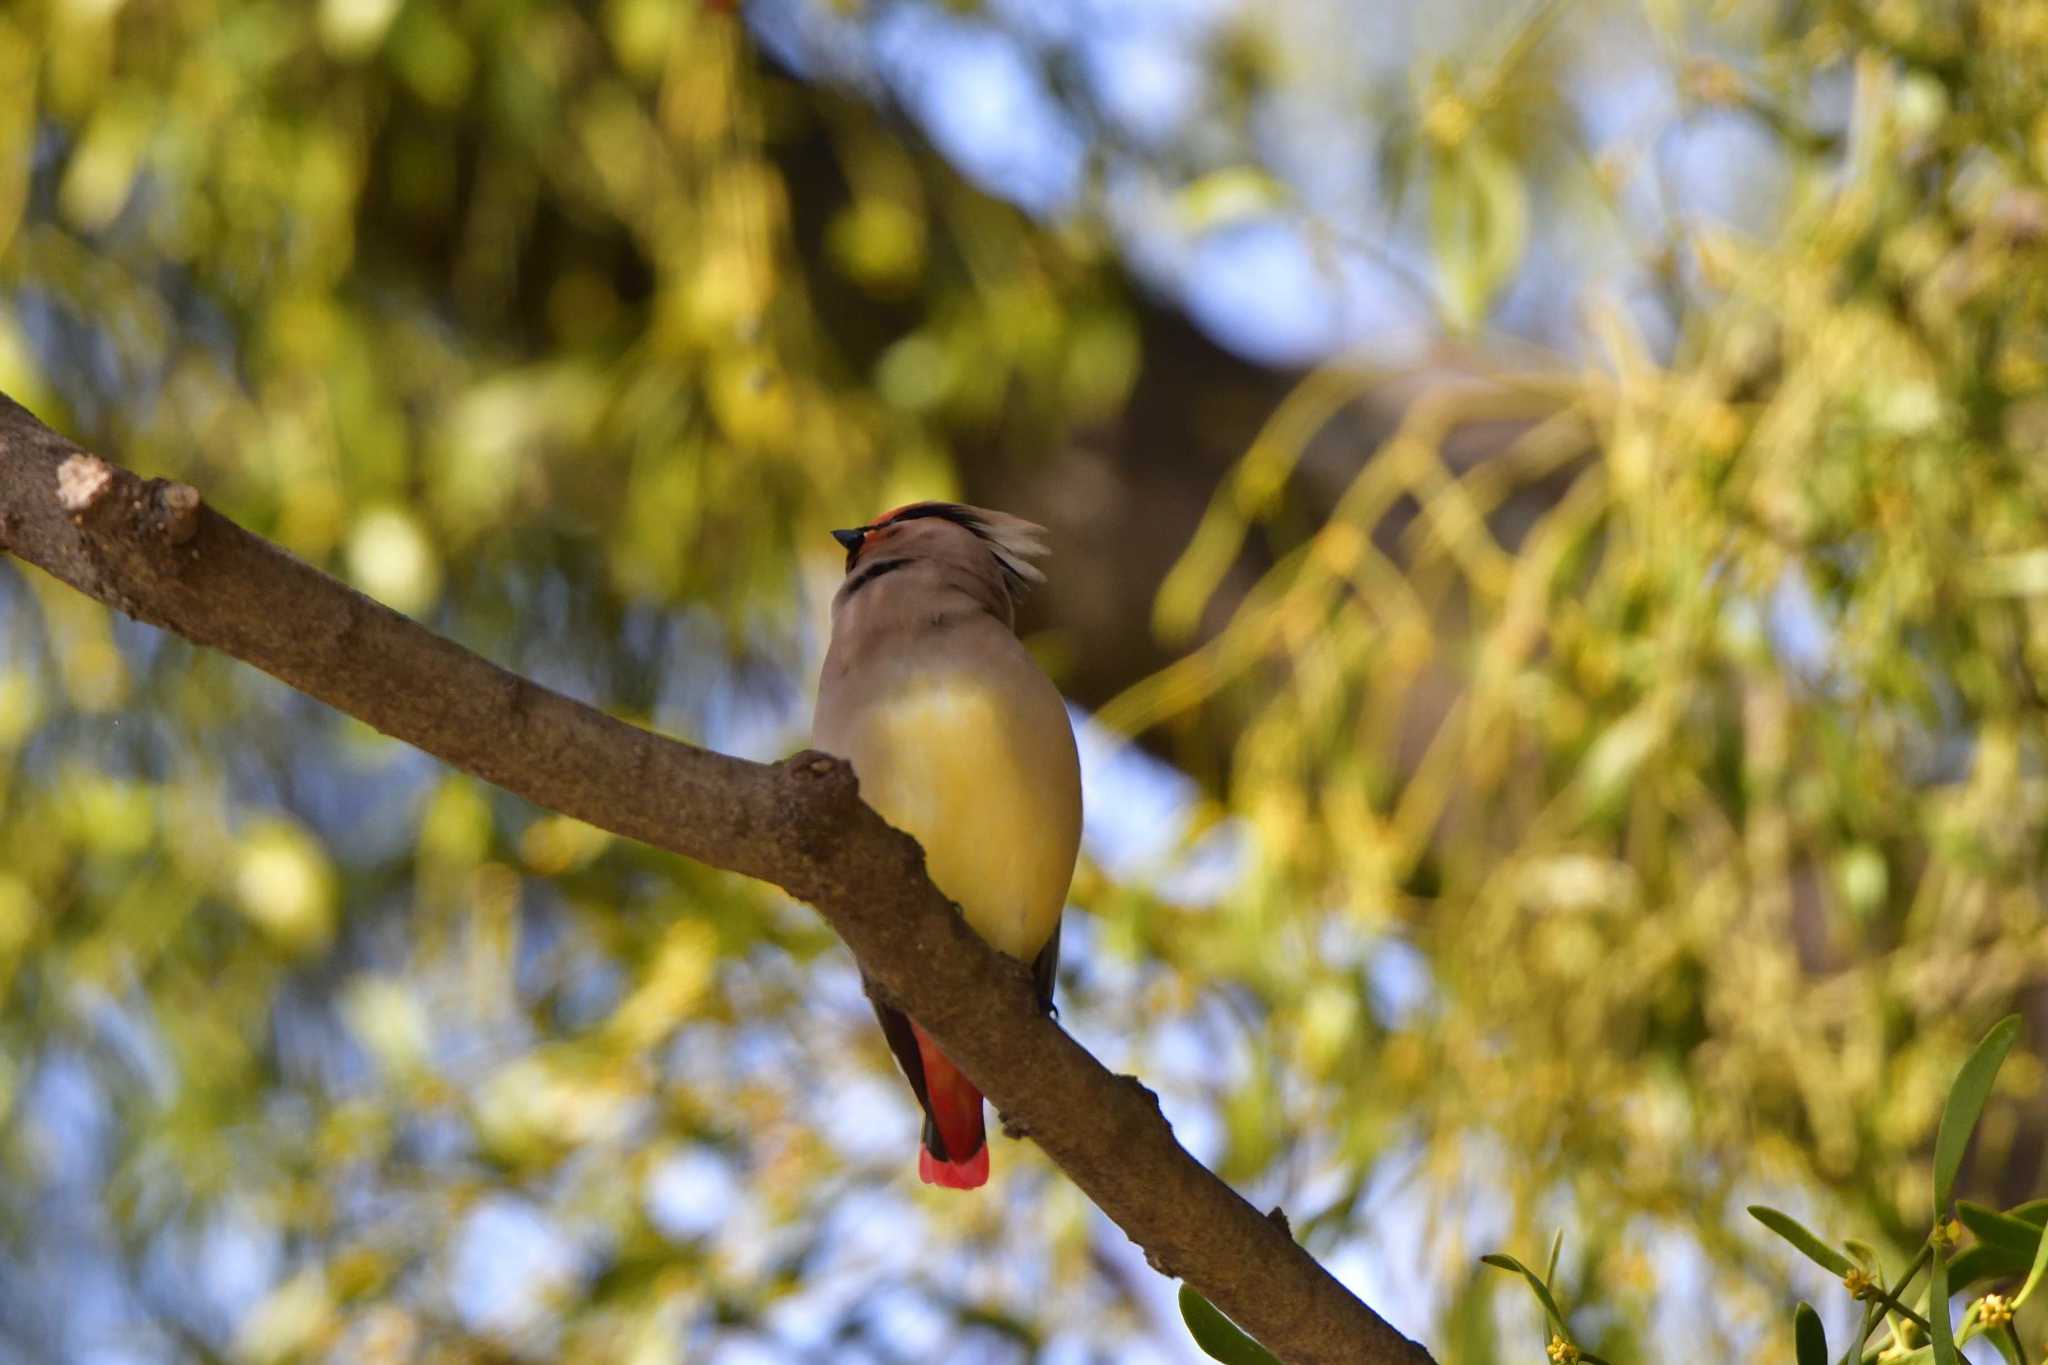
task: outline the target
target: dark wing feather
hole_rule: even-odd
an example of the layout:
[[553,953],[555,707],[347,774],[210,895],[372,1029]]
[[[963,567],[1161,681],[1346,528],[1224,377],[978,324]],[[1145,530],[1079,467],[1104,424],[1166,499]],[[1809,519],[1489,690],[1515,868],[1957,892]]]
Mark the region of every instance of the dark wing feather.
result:
[[1032,963],[1032,974],[1041,1008],[1049,1015],[1057,1016],[1057,1008],[1053,1000],[1059,958],[1060,940],[1060,924],[1056,921],[1051,935]]
[[[922,1059],[909,1017],[877,998],[871,983],[863,974],[863,985],[888,1044],[925,1114],[923,1143],[935,1158],[942,1161],[950,1159],[931,1107]],[[1053,932],[1030,966],[1040,1006],[1049,1014],[1057,1014],[1053,999],[1059,958],[1060,932],[1057,923]]]
[[943,1162],[949,1158],[930,1103],[922,1059],[909,1018],[900,1011],[885,1004],[877,997],[871,982],[863,975],[863,985],[889,1046],[912,1089],[925,1115],[923,1143],[935,1158]]

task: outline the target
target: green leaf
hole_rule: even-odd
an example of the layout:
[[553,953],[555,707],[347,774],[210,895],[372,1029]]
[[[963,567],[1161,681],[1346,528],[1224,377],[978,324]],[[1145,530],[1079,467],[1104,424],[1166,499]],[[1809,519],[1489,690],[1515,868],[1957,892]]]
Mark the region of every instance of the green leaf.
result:
[[2004,1247],[1981,1243],[1959,1252],[1949,1266],[1951,1289],[1959,1293],[1982,1280],[2016,1278],[2028,1272],[2029,1263],[2026,1258]]
[[1521,1275],[1527,1281],[1545,1309],[1558,1335],[1570,1340],[1563,1316],[1545,1282],[1513,1257],[1502,1253],[1494,1253],[1480,1257],[1482,1263]]
[[1264,170],[1250,166],[1236,166],[1210,172],[1182,188],[1174,198],[1174,210],[1184,230],[1193,235],[1282,212],[1293,200],[1287,188]]
[[1942,1248],[1937,1244],[1932,1255],[1927,1315],[1931,1329],[1931,1344],[1935,1365],[1961,1365],[1961,1359],[1954,1339],[1949,1304],[1950,1291],[1947,1260]]
[[2043,1277],[2048,1271],[2048,1235],[2042,1235],[2037,1238],[2036,1250],[2026,1280],[2014,1300],[2015,1307],[2026,1302]]
[[1184,1283],[1179,1291],[1179,1303],[1183,1318],[1196,1344],[1211,1358],[1229,1365],[1282,1365],[1277,1359],[1246,1334],[1190,1286]]
[[1954,1333],[1954,1340],[1960,1357],[1960,1348],[1981,1336],[1990,1335],[1991,1330],[1981,1319],[1982,1299],[1969,1302]]
[[2048,1225],[2048,1199],[2035,1199],[2015,1206],[2005,1211],[2008,1216],[2028,1222],[2038,1227]]
[[1939,1123],[1934,1154],[1935,1209],[1937,1219],[1950,1207],[1954,1185],[1967,1144],[1981,1113],[1998,1070],[2017,1035],[2021,1023],[2018,1014],[2005,1016],[1987,1032],[1956,1076]]
[[1474,133],[1455,149],[1433,161],[1429,195],[1429,237],[1441,284],[1446,322],[1463,330],[1481,324],[1522,258],[1527,239],[1527,189],[1517,164],[1482,133]]
[[1795,1309],[1795,1340],[1797,1365],[1828,1365],[1825,1331],[1819,1315],[1808,1303],[1801,1301]]
[[1823,1242],[1796,1220],[1779,1211],[1764,1205],[1749,1205],[1748,1212],[1761,1223],[1784,1239],[1809,1258],[1838,1276],[1846,1275],[1853,1267],[1851,1261],[1839,1251]]
[[1957,1216],[1968,1229],[1984,1242],[2015,1252],[2025,1261],[2031,1261],[2042,1238],[2042,1229],[2034,1224],[1973,1202],[1958,1200],[1956,1206]]
[[1545,1284],[1554,1283],[1564,1232],[1561,1225],[1555,1232],[1546,1261],[1545,1269],[1542,1277]]

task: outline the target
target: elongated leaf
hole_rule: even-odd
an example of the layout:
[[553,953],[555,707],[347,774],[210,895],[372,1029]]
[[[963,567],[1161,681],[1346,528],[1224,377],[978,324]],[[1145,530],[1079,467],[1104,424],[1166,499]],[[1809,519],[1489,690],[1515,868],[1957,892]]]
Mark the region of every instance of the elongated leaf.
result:
[[1960,1356],[1962,1347],[1981,1337],[1991,1340],[2001,1353],[2010,1358],[2010,1333],[2005,1326],[1992,1327],[1984,1321],[1982,1315],[1984,1304],[1981,1298],[1970,1302],[1955,1330],[1954,1338]]
[[1455,151],[1433,161],[1429,193],[1429,241],[1438,270],[1446,320],[1459,329],[1482,323],[1522,257],[1527,243],[1528,191],[1516,162],[1482,133],[1473,134]]
[[1957,1201],[1956,1210],[1960,1221],[1983,1242],[2014,1252],[2026,1261],[2031,1261],[2042,1238],[2042,1228],[2029,1222],[1969,1201]]
[[1561,1225],[1554,1233],[1542,1278],[1546,1285],[1554,1282],[1565,1229]]
[[1930,1271],[1930,1287],[1927,1313],[1931,1330],[1931,1344],[1936,1365],[1961,1365],[1961,1359],[1954,1339],[1949,1304],[1950,1291],[1946,1256],[1938,1244],[1933,1253]]
[[1246,1334],[1190,1286],[1183,1284],[1179,1293],[1179,1304],[1184,1321],[1197,1345],[1210,1357],[1227,1365],[1282,1365],[1277,1359]]
[[1495,1253],[1480,1257],[1482,1263],[1522,1275],[1541,1302],[1557,1333],[1569,1340],[1569,1335],[1561,1312],[1545,1282],[1513,1257],[1505,1254]]
[[2048,1235],[2043,1235],[2038,1238],[2034,1257],[2026,1279],[2014,1300],[2015,1307],[2026,1302],[2048,1271]]
[[1820,1317],[1810,1304],[1802,1301],[1795,1308],[1795,1340],[1797,1365],[1828,1365],[1826,1336]]
[[1942,1217],[1950,1206],[1954,1185],[1968,1141],[1979,1119],[1998,1070],[2017,1035],[2020,1025],[2019,1015],[2007,1015],[1989,1030],[1958,1072],[1942,1114],[1937,1133],[1934,1158],[1935,1216]]
[[1254,167],[1237,166],[1210,172],[1187,185],[1176,197],[1174,206],[1183,228],[1191,234],[1198,234],[1284,211],[1291,197],[1285,187],[1268,173]]
[[2015,1206],[2005,1211],[2007,1215],[2039,1226],[2048,1225],[2048,1199],[2036,1199]]
[[1958,1253],[1949,1266],[1950,1286],[1953,1292],[1962,1292],[1980,1281],[2016,1278],[2028,1272],[2030,1261],[2018,1253],[2003,1247],[1980,1243]]
[[1758,1204],[1748,1206],[1748,1212],[1761,1223],[1791,1244],[1804,1255],[1839,1276],[1845,1275],[1853,1268],[1850,1260],[1839,1251],[1828,1245],[1790,1216],[1770,1207]]

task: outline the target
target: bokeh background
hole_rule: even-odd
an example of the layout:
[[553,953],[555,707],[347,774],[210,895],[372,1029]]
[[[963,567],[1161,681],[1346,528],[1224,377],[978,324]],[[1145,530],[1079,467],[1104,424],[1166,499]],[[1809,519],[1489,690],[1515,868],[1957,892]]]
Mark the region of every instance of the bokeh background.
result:
[[[961,496],[1045,521],[1058,555],[1024,626],[1083,727],[1090,817],[1060,985],[1065,1024],[1111,1065],[1143,1074],[1188,1144],[1445,1362],[1535,1360],[1543,1339],[1526,1293],[1473,1258],[1565,1240],[1559,1279],[1581,1343],[1614,1359],[1789,1359],[1790,1295],[1848,1307],[1739,1212],[1761,1198],[1895,1255],[1926,1228],[1932,1126],[1953,1067],[1993,1016],[2019,1008],[2028,1026],[1987,1116],[1965,1190],[2009,1203],[2044,1190],[2048,831],[2048,4],[2038,0],[1402,4],[1323,0],[19,0],[0,11],[0,385],[68,435],[140,470],[192,481],[224,512],[496,660],[645,725],[756,758],[800,747],[838,554],[825,532],[913,498]],[[0,1361],[1189,1361],[1168,1285],[1027,1145],[997,1140],[995,1184],[969,1199],[916,1185],[913,1117],[840,946],[803,906],[533,809],[9,561],[0,568]]]

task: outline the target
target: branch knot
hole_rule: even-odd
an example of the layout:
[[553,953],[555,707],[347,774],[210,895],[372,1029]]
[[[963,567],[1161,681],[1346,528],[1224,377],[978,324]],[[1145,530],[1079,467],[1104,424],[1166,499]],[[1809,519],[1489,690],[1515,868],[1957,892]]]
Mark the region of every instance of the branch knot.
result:
[[849,761],[814,749],[805,749],[789,757],[780,766],[786,778],[784,800],[797,809],[793,825],[803,832],[799,840],[804,856],[816,865],[826,862],[861,809],[858,792],[858,782]]
[[157,529],[171,546],[181,546],[191,541],[197,532],[202,498],[196,488],[182,483],[158,480],[151,482],[157,509]]
[[81,453],[70,456],[59,467],[57,474],[57,500],[60,508],[77,524],[82,525],[85,517],[101,504],[115,484],[114,468],[96,456]]

